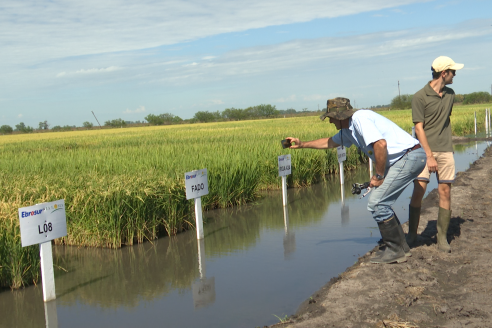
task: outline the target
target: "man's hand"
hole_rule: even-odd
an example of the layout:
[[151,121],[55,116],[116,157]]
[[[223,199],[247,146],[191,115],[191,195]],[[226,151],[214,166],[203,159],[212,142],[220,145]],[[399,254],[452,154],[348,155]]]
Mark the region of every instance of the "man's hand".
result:
[[437,162],[434,157],[434,156],[430,155],[432,156],[427,156],[427,165],[429,172],[437,172]]
[[375,175],[373,176],[372,177],[370,181],[370,185],[371,189],[373,187],[377,187],[381,185],[384,181],[384,179],[380,180],[377,179]]
[[291,149],[301,148],[301,141],[297,138],[290,137],[286,137],[286,141],[287,139],[291,144],[292,145],[288,148],[292,148]]

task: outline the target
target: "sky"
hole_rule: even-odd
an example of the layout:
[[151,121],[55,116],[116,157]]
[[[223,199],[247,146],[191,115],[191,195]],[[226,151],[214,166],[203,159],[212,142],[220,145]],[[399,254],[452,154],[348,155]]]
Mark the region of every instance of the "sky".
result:
[[457,74],[451,87],[459,94],[492,90],[492,0],[442,1],[406,0],[248,0],[244,1],[216,0],[141,0],[137,1],[103,0],[70,1],[66,0],[1,0],[0,5],[0,124],[14,126],[21,122],[36,128],[45,120],[51,125],[80,125],[87,120],[97,126],[92,110],[100,122],[120,118],[127,121],[143,121],[148,114],[170,113],[184,119],[192,118],[197,111],[222,111],[227,108],[244,108],[261,104],[273,104],[277,109],[316,110],[325,106],[327,99],[340,96],[349,98],[356,109],[387,104],[399,93],[398,82],[401,94],[414,94],[431,79],[431,63],[437,57],[443,55],[466,65]]

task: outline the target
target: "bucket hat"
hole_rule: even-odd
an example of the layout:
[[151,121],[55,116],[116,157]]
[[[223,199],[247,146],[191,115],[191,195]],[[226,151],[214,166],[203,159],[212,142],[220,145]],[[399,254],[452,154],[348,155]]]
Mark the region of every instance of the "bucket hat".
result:
[[348,118],[352,116],[355,112],[350,104],[350,100],[348,98],[339,97],[327,100],[327,105],[326,112],[320,116],[320,119],[323,120],[327,117],[334,118],[334,119],[343,120]]

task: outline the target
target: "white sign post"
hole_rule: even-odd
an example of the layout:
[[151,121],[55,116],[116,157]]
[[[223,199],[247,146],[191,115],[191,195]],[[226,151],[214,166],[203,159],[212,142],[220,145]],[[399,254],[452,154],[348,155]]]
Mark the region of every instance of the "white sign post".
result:
[[196,228],[197,232],[197,239],[204,239],[203,224],[202,213],[201,196],[209,194],[208,189],[207,168],[201,170],[197,170],[185,173],[186,200],[194,199],[195,205]]
[[369,179],[371,179],[373,175],[373,163],[371,158],[369,156],[369,171],[370,175]]
[[486,133],[486,137],[488,136],[489,130],[488,114],[488,109],[485,109],[485,121]]
[[42,278],[43,295],[44,303],[56,299],[51,240],[66,236],[67,232],[65,206],[64,199],[48,203],[38,204],[33,206],[18,209],[20,225],[22,247],[38,244],[40,245],[40,255]]
[[344,182],[344,170],[343,163],[346,159],[346,147],[342,146],[337,147],[337,154],[340,170],[340,182],[343,186]]
[[278,165],[279,175],[282,179],[282,192],[283,206],[287,206],[287,188],[286,177],[291,174],[291,154],[286,154],[288,155],[284,155],[278,156]]
[[474,127],[475,137],[477,134],[477,123],[476,112],[475,110],[474,117]]

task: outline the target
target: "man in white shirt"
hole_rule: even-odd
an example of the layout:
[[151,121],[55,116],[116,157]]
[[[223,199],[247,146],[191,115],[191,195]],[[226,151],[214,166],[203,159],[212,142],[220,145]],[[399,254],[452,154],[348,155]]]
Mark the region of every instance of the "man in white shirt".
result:
[[324,149],[335,148],[341,145],[348,147],[355,145],[374,161],[376,174],[371,178],[370,186],[375,188],[369,197],[368,208],[378,224],[383,240],[386,245],[385,249],[370,260],[374,263],[400,263],[406,261],[406,254],[411,255],[399,222],[391,206],[410,183],[418,176],[425,166],[426,162],[426,155],[417,140],[412,137],[390,120],[370,110],[363,110],[353,111],[349,98],[339,98],[327,100],[327,111],[320,117],[323,121],[326,117],[330,117],[330,123],[334,124],[339,131],[335,136],[311,141],[301,141],[297,138],[290,137],[286,138],[293,144],[290,148],[294,149],[305,148]]

